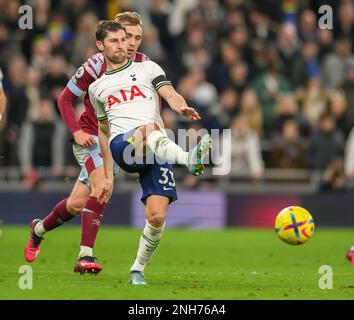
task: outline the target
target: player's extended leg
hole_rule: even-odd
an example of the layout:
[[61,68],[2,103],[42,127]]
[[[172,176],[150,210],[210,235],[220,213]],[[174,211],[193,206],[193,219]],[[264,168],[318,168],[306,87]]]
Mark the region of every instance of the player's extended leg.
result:
[[144,277],[144,270],[157,248],[164,229],[167,210],[169,202],[169,198],[164,196],[152,195],[146,199],[146,224],[140,238],[139,247],[135,261],[131,268],[130,275],[130,283],[136,285],[142,285],[146,284]]
[[81,244],[79,256],[74,268],[74,272],[87,273],[92,273],[97,274],[102,270],[102,266],[95,262],[95,257],[93,257],[93,250],[97,234],[100,228],[103,217],[105,204],[98,204],[98,198],[102,185],[104,174],[104,169],[102,165],[92,171],[89,176],[89,179],[91,187],[91,193],[82,211],[82,223]]
[[25,260],[28,262],[33,262],[38,256],[40,252],[40,246],[44,233],[55,229],[71,219],[75,216],[81,214],[83,208],[90,194],[90,188],[82,182],[78,180],[75,185],[69,197],[60,201],[44,219],[34,219],[30,225],[30,237],[24,251]]
[[147,144],[154,154],[158,156],[158,157],[171,163],[182,164],[186,166],[192,175],[198,176],[204,172],[204,166],[202,162],[204,158],[208,154],[211,147],[212,140],[209,134],[204,135],[196,146],[188,152],[183,151],[183,149],[170,139],[168,137],[158,126],[159,125],[153,123],[139,128],[132,137],[133,143],[138,145],[142,142]]
[[[131,135],[131,131],[117,136],[111,141],[110,146],[113,158],[120,167],[129,172],[139,172],[139,180],[143,191],[142,200],[146,207],[146,217],[147,221],[139,242],[139,247],[136,259],[131,269],[130,278],[130,283],[138,285],[145,284],[144,277],[144,270],[146,265],[150,260],[158,245],[163,232],[166,216],[168,204],[176,200],[177,196],[173,174],[173,169],[171,164],[167,162],[161,164],[160,161],[156,161],[152,164],[147,164],[127,163],[124,156],[126,149],[129,145],[133,145],[135,156],[140,155],[142,150],[138,148],[146,142],[146,135],[142,134],[136,132],[144,129],[140,128]],[[161,160],[156,157],[156,160]]]

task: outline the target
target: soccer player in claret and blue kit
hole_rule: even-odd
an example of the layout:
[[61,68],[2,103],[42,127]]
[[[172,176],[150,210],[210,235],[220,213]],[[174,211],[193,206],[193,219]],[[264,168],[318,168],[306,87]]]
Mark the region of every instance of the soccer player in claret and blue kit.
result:
[[[99,203],[97,199],[104,178],[103,163],[101,152],[98,142],[98,122],[87,92],[89,85],[101,77],[106,72],[107,64],[103,53],[97,53],[85,61],[68,83],[58,99],[58,104],[62,118],[73,136],[74,141],[73,146],[74,155],[82,169],[69,197],[61,200],[45,218],[33,220],[30,226],[30,236],[24,252],[26,262],[34,262],[39,255],[42,240],[44,234],[59,227],[76,216],[81,216],[82,226],[81,245],[79,255],[74,267],[75,272],[96,274],[101,271],[102,267],[93,256],[93,249],[95,241],[104,213],[105,203]],[[142,40],[142,23],[140,15],[135,12],[125,12],[118,14],[115,18],[126,30],[128,48],[127,52],[129,60],[139,63],[149,59],[144,54],[137,52]],[[76,119],[74,101],[84,95],[85,110],[78,121]]]

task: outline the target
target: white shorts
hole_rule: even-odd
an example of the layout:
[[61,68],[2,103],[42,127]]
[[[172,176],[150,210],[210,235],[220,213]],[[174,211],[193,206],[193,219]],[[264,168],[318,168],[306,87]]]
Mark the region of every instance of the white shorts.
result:
[[[97,136],[92,135],[96,142],[96,144],[92,146],[87,148],[81,146],[76,143],[73,143],[73,149],[74,155],[80,166],[81,170],[79,175],[78,180],[90,187],[89,177],[93,170],[102,166],[103,166],[103,161],[101,152]],[[118,166],[115,162],[113,167],[114,171],[114,175],[116,175],[118,171]]]

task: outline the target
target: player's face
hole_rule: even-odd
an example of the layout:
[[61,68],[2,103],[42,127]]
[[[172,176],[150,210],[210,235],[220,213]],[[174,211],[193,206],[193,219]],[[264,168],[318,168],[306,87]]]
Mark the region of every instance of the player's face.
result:
[[138,49],[142,41],[142,30],[141,26],[137,25],[136,26],[128,25],[127,25],[123,23],[122,24],[126,30],[126,36],[128,44],[128,49],[127,51],[128,59],[130,59],[134,56]]
[[127,41],[125,32],[123,30],[119,30],[119,31],[112,32],[108,32],[107,37],[104,39],[103,44],[103,49],[105,57],[110,61],[115,64],[119,64],[124,62],[127,58]]

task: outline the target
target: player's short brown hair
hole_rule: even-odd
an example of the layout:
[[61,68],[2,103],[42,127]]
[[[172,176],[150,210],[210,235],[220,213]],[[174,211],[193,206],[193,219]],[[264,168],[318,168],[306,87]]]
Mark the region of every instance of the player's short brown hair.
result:
[[99,22],[96,28],[96,40],[99,41],[103,41],[107,36],[108,32],[113,32],[117,31],[122,30],[125,32],[125,28],[119,23],[116,21],[111,21],[103,20]]
[[126,11],[121,13],[120,13],[115,16],[115,20],[114,21],[121,23],[126,23],[129,25],[134,26],[138,25],[142,27],[143,25],[141,17],[138,13],[134,11],[135,12],[130,11]]

